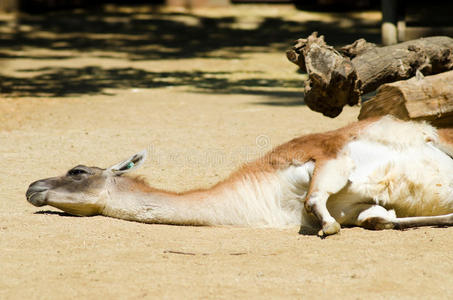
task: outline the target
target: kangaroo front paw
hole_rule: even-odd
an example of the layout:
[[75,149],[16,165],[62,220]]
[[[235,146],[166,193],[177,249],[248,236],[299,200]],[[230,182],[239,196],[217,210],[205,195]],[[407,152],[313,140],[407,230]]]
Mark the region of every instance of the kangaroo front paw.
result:
[[335,234],[339,232],[341,228],[340,224],[337,222],[335,221],[322,226],[322,230],[319,231],[318,235],[321,236],[321,237]]

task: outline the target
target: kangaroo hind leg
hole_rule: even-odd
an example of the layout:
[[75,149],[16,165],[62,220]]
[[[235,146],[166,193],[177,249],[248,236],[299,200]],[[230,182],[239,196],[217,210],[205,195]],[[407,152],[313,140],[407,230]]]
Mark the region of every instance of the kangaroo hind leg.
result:
[[448,214],[435,216],[426,216],[414,217],[396,218],[393,222],[394,228],[399,229],[428,226],[453,226],[453,213]]
[[375,230],[392,229],[395,227],[394,221],[397,219],[394,210],[388,210],[381,206],[377,205],[367,205],[367,208],[363,210],[359,213],[357,217],[357,221],[356,225],[363,228]]
[[375,230],[390,229],[402,229],[427,226],[453,226],[453,213],[443,215],[433,216],[406,217],[400,218],[396,217],[394,210],[387,210],[383,207],[378,205],[373,205],[359,214],[357,220],[357,226]]

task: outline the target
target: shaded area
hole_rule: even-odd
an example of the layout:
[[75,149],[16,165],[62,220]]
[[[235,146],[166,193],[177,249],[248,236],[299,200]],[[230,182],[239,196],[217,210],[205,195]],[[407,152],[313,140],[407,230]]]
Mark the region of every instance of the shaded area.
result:
[[[300,91],[296,91],[298,92],[282,92],[278,95],[284,97],[281,99],[277,99],[279,98],[269,101],[264,101],[256,103],[255,104],[259,105],[280,106],[288,107],[295,106],[305,105],[304,100],[303,102],[304,96],[304,92]],[[294,98],[290,100],[287,99],[290,98]]]
[[[22,58],[55,58],[55,54],[50,57],[37,55],[33,56],[10,53],[11,50],[19,51],[34,48],[43,48],[55,51],[68,50],[80,52],[107,52],[102,54],[94,54],[104,57],[109,56],[108,52],[120,53],[131,60],[173,59],[199,57],[219,57],[212,51],[223,50],[221,57],[239,57],[239,54],[251,51],[284,51],[294,39],[307,36],[314,30],[326,35],[329,44],[338,45],[350,43],[356,39],[364,37],[371,42],[379,42],[379,24],[375,22],[367,22],[349,13],[337,14],[335,20],[327,22],[317,21],[292,21],[279,17],[263,17],[256,26],[249,28],[237,26],[242,19],[234,16],[220,17],[209,17],[188,13],[156,13],[149,9],[136,8],[124,11],[120,9],[110,11],[105,9],[47,13],[40,15],[21,15],[13,32],[4,32],[0,34],[0,57],[12,58],[16,56]],[[72,56],[64,55],[59,58],[69,58]]]
[[[372,42],[378,42],[380,38],[378,22],[366,20],[353,13],[329,14],[325,21],[289,19],[288,15],[297,15],[297,11],[283,8],[281,16],[271,16],[261,13],[258,5],[248,15],[242,10],[222,11],[216,15],[210,16],[187,12],[163,12],[150,6],[105,6],[87,10],[81,9],[40,14],[19,14],[16,22],[0,21],[0,58],[5,62],[16,59],[52,60],[61,62],[61,66],[20,70],[24,75],[0,74],[0,94],[9,97],[60,97],[103,94],[109,89],[155,88],[163,87],[184,86],[193,91],[211,93],[233,93],[262,95],[274,97],[271,102],[262,102],[267,105],[291,106],[301,104],[302,93],[288,90],[292,88],[302,90],[303,80],[273,79],[269,73],[264,80],[262,74],[252,73],[246,78],[238,72],[212,72],[179,70],[164,72],[155,72],[139,68],[107,68],[100,65],[103,58],[137,61],[179,60],[194,58],[217,58],[242,59],[246,53],[282,52],[282,57],[294,39],[307,36],[315,30],[325,35],[330,45],[343,45],[362,37]],[[99,64],[80,67],[64,67],[65,59],[100,58]],[[297,102],[288,102],[288,98],[295,98]]]
[[94,0],[57,0],[59,1],[51,0],[16,0],[17,2],[18,10],[22,12],[39,13],[47,12],[52,11],[65,10],[79,8],[92,8],[97,7],[103,4],[111,4],[134,5],[164,5],[166,0]]
[[21,70],[25,72],[39,72],[39,74],[29,77],[16,77],[0,76],[0,94],[6,95],[10,97],[57,97],[74,96],[86,94],[105,94],[105,89],[153,88],[177,86],[188,86],[199,92],[220,93],[233,93],[275,95],[289,97],[293,96],[301,99],[301,92],[278,91],[278,88],[300,88],[301,84],[300,80],[287,80],[255,78],[232,80],[230,72],[208,72],[196,71],[152,72],[141,69],[131,68],[102,68],[95,65],[81,68],[49,67],[37,69]]

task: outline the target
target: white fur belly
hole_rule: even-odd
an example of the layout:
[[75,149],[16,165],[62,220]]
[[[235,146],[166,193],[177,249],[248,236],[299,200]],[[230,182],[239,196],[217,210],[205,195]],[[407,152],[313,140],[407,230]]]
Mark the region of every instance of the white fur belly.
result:
[[268,190],[261,192],[260,205],[267,207],[273,207],[270,213],[273,217],[268,217],[267,226],[280,227],[299,225],[312,222],[310,218],[303,215],[303,205],[308,189],[315,165],[312,161],[299,165],[292,165],[276,174],[277,176],[272,180],[273,184],[261,184]]
[[360,195],[360,199],[373,201],[389,209],[395,209],[398,217],[411,216],[434,215],[444,214],[453,212],[453,160],[447,155],[429,143],[415,147],[408,147],[392,148],[382,144],[361,140],[348,143],[347,150],[354,163],[354,168],[349,178],[350,182],[346,192]]

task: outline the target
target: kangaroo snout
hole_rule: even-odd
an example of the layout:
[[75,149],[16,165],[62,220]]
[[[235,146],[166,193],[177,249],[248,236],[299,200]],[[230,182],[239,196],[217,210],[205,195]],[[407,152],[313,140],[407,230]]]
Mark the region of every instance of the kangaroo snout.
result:
[[46,198],[47,192],[49,188],[45,182],[43,181],[45,180],[39,180],[41,181],[36,181],[31,184],[30,185],[26,192],[26,197],[27,201],[34,205],[38,207],[46,205]]

